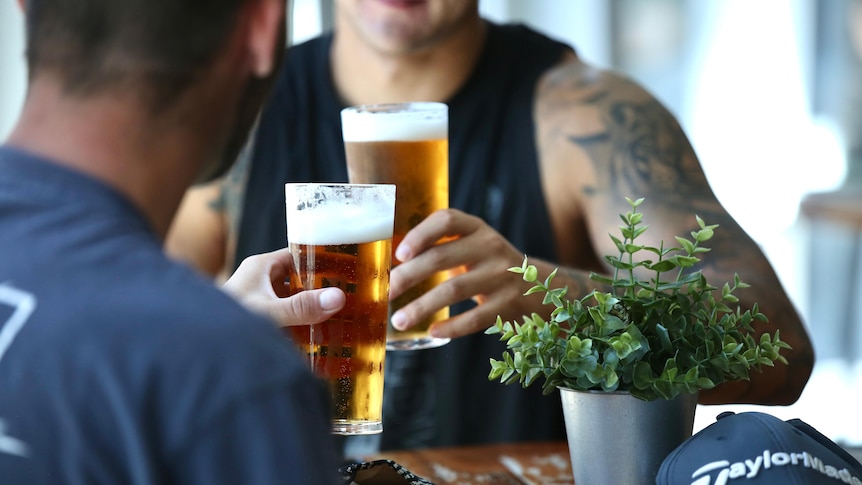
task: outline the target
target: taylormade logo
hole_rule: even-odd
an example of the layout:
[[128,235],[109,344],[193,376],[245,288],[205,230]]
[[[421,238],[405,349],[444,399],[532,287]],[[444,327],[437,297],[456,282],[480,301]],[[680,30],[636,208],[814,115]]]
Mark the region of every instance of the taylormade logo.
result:
[[[714,461],[699,468],[692,475],[692,485],[725,485],[729,480],[742,479],[753,479],[761,473],[771,469],[787,466],[799,466],[811,469],[822,474],[827,477],[835,479],[837,483],[844,483],[854,485],[862,485],[862,479],[852,475],[846,468],[840,470],[833,466],[828,465],[818,458],[806,452],[793,453],[764,450],[762,454],[752,459],[747,459],[742,462],[731,463],[727,460]],[[717,475],[712,474],[718,469]]]

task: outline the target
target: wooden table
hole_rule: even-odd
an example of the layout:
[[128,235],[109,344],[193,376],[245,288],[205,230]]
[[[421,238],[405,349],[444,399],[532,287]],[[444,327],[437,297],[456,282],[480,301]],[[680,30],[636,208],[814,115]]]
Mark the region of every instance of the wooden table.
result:
[[367,461],[379,459],[390,459],[404,466],[413,473],[431,481],[436,485],[448,484],[515,485],[573,485],[572,470],[566,442],[547,442],[542,443],[493,444],[489,445],[384,452],[368,457]]

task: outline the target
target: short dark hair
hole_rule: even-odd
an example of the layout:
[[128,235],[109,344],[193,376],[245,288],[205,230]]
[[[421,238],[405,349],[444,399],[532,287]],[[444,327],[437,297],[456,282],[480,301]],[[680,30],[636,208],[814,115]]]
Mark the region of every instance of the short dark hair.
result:
[[158,104],[166,104],[190,84],[202,67],[207,66],[223,46],[236,20],[236,15],[244,0],[27,0],[27,58],[31,78],[43,71],[59,77],[66,92],[85,96],[116,87],[142,89]]

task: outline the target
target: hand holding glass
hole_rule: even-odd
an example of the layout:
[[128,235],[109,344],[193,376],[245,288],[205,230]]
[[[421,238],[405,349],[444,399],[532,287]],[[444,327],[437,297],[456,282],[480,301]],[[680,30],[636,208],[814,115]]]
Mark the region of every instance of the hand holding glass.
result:
[[[390,183],[398,187],[393,244],[393,251],[410,230],[434,211],[448,207],[448,107],[442,103],[399,103],[357,106],[344,109],[341,113],[349,179],[353,183]],[[405,331],[399,331],[390,324],[388,328],[387,350],[410,350],[437,347],[448,343],[451,339],[430,337],[429,330],[432,323],[449,318],[449,307],[444,307],[419,324]],[[391,301],[390,315],[447,279],[448,273],[442,270]],[[393,257],[393,268],[399,262]]]
[[295,270],[290,279],[290,295],[308,289],[337,286],[345,292],[347,299],[343,309],[326,322],[313,325],[287,327],[295,342],[308,356],[313,373],[326,381],[331,392],[333,423],[332,432],[338,434],[369,434],[382,432],[382,402],[390,268],[395,200],[395,185],[317,184],[285,184],[288,245],[293,256]]

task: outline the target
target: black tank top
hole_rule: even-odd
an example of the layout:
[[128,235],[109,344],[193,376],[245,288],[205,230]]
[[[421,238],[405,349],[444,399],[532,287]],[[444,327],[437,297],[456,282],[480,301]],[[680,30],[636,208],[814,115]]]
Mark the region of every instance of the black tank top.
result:
[[[523,253],[556,262],[553,234],[539,179],[533,113],[535,88],[539,77],[572,49],[523,26],[490,24],[486,44],[474,74],[450,101],[449,143],[450,151],[450,206],[483,218]],[[565,430],[558,395],[543,396],[538,382],[529,389],[488,381],[489,358],[500,359],[505,347],[496,337],[478,333],[457,339],[439,349],[387,353],[384,401],[384,428],[380,449],[410,448],[508,441],[564,440]],[[341,105],[333,85],[329,62],[332,35],[325,35],[290,49],[270,103],[264,111],[257,133],[238,240],[236,262],[252,254],[283,248],[286,242],[283,184],[287,182],[347,182],[347,174],[340,124]],[[451,310],[464,311],[466,304]]]

